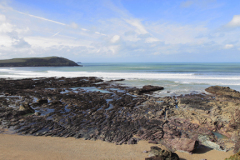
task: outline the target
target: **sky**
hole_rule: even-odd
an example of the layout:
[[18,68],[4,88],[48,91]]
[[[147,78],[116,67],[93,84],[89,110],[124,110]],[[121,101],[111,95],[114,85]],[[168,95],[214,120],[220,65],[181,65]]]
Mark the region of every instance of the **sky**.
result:
[[0,0],[0,59],[18,58],[25,57],[35,57],[58,56],[68,58],[77,62],[240,62],[240,0],[66,0]]

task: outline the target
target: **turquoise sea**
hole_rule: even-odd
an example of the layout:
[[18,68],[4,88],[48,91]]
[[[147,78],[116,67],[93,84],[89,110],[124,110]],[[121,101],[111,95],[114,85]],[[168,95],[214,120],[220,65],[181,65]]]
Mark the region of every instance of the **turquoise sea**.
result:
[[204,89],[208,87],[213,85],[228,86],[233,89],[240,91],[240,63],[82,63],[83,67],[10,67],[0,68],[0,78],[10,78],[19,79],[23,78],[44,77],[69,77],[94,76],[102,78],[105,80],[120,79],[125,79],[125,81],[119,83],[132,86],[141,87],[148,84],[155,85],[163,86],[166,90],[160,92],[156,92],[155,96],[177,95],[195,92],[204,92]]

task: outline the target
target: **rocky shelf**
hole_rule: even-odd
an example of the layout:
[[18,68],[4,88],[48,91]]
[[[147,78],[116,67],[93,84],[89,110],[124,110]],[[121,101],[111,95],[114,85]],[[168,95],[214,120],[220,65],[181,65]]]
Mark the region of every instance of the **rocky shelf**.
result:
[[83,138],[87,140],[96,140],[98,139],[119,145],[124,144],[135,144],[142,140],[147,140],[151,143],[156,144],[161,143],[173,151],[178,150],[189,152],[193,152],[198,149],[199,145],[208,147],[222,151],[227,151],[233,148],[235,152],[239,151],[240,143],[239,135],[240,127],[240,98],[238,93],[226,87],[211,87],[205,90],[213,94],[191,94],[169,97],[152,97],[150,93],[164,88],[155,86],[145,86],[140,89],[132,87],[128,87],[112,81],[104,81],[96,77],[58,78],[40,78],[16,80],[0,79],[0,132],[15,133],[25,135],[67,137]]
[[0,60],[0,67],[32,67],[49,66],[81,66],[76,63],[72,61],[62,57],[42,57],[40,58],[16,58],[12,59]]

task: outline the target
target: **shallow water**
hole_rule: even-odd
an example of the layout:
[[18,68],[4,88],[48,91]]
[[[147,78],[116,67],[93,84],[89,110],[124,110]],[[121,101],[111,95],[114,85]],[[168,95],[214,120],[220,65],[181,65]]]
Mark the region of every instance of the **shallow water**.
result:
[[[210,86],[215,85],[228,86],[236,90],[240,91],[240,63],[82,63],[83,67],[10,67],[0,68],[0,78],[18,78],[51,77],[55,76],[58,77],[80,77],[87,76],[85,77],[93,76],[102,78],[107,81],[107,80],[120,79],[125,79],[125,81],[117,82],[128,86],[142,87],[144,85],[152,85],[163,86],[165,89],[159,92],[155,92],[156,96],[172,96],[182,94],[187,94],[193,91],[200,93],[204,92],[204,89]],[[88,90],[94,90],[93,88]]]
[[104,90],[99,89],[95,87],[79,87],[79,88],[89,92],[96,92],[107,93],[111,93],[111,92]]
[[223,139],[227,139],[229,138],[223,135],[218,132],[211,132],[216,136],[218,137],[216,138]]

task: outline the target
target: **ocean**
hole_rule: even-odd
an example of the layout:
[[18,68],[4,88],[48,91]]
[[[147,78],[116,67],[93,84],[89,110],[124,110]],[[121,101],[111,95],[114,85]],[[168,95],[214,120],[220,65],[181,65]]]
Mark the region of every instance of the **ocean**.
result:
[[20,79],[24,78],[47,77],[72,77],[93,76],[101,78],[105,80],[122,79],[126,80],[118,83],[129,86],[141,87],[144,85],[154,85],[163,86],[165,89],[159,92],[156,92],[154,96],[171,96],[183,94],[196,93],[200,93],[205,92],[204,89],[210,86],[217,85],[223,86],[227,86],[240,92],[240,63],[82,63],[83,67],[8,67],[0,68],[0,78],[7,78]]

